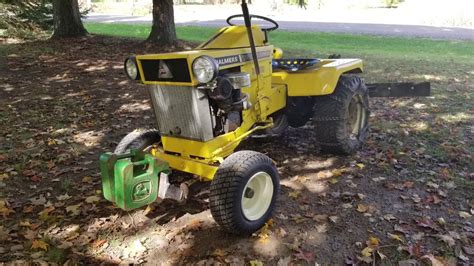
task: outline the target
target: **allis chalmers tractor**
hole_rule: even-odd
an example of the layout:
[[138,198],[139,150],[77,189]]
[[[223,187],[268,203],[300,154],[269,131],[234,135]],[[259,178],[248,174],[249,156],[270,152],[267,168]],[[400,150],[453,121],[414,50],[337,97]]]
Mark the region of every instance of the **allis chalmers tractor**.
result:
[[[351,154],[361,147],[367,134],[369,113],[369,94],[376,96],[408,96],[429,94],[429,84],[394,83],[366,85],[358,75],[363,69],[362,59],[281,59],[282,51],[269,43],[268,32],[278,29],[278,24],[269,18],[249,14],[246,2],[242,1],[243,14],[231,16],[227,20],[228,26],[223,28],[207,41],[191,51],[130,56],[125,62],[124,66],[127,77],[146,85],[150,96],[157,123],[157,130],[136,130],[123,138],[113,153],[105,153],[100,158],[104,197],[126,211],[152,203],[158,198],[168,198],[181,199],[185,191],[184,187],[170,184],[169,176],[171,169],[192,174],[201,180],[210,181],[210,209],[215,221],[227,231],[238,234],[250,234],[264,225],[271,217],[279,191],[279,175],[275,164],[267,155],[254,151],[234,151],[242,140],[254,134],[263,135],[279,135],[289,126],[299,128],[311,120],[314,124],[316,140],[322,152],[336,154]],[[252,25],[252,19],[263,20],[268,27]],[[237,17],[243,18],[244,25],[235,25]]]

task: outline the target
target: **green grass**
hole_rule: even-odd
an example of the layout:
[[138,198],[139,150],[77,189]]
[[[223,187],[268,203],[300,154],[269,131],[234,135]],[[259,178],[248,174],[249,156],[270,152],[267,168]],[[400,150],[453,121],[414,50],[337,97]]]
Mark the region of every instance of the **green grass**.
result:
[[[423,59],[440,63],[447,61],[451,62],[456,61],[465,63],[474,64],[474,42],[470,41],[460,41],[436,40],[417,38],[402,38],[344,34],[308,32],[297,32],[277,31],[270,34],[270,40],[272,44],[285,50],[290,50],[294,54],[310,56],[324,57],[330,54],[338,53],[348,57],[367,57],[418,59]],[[97,34],[145,39],[148,35],[151,26],[142,24],[116,24],[94,23],[86,23],[86,27],[89,32]],[[189,41],[202,42],[206,40],[216,32],[217,28],[200,27],[190,26],[179,26],[177,29],[178,38]]]

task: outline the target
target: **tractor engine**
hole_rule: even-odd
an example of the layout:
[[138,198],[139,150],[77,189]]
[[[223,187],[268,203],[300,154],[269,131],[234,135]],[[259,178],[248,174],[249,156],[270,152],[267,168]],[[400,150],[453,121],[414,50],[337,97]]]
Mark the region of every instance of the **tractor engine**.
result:
[[200,141],[208,141],[219,135],[230,132],[238,128],[242,122],[242,110],[247,109],[251,106],[247,94],[240,90],[245,87],[249,87],[251,82],[249,74],[240,72],[231,72],[229,73],[221,74],[209,83],[201,84],[196,87],[188,86],[162,85],[155,85],[149,86],[149,91],[151,96],[153,108],[156,116],[160,133],[164,136],[169,136],[178,137]]

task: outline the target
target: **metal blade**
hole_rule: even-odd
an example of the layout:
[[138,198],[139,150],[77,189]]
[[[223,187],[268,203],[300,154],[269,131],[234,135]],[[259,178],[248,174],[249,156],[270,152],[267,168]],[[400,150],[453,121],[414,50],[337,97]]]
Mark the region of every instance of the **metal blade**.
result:
[[429,82],[416,83],[404,82],[399,83],[375,83],[366,85],[369,90],[370,97],[410,97],[431,96],[431,87]]

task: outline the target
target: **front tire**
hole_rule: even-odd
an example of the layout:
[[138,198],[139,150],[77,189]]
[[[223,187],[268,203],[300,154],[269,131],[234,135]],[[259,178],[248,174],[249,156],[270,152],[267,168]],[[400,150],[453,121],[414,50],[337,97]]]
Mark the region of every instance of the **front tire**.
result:
[[333,94],[316,98],[315,109],[315,113],[313,119],[316,132],[316,137],[322,152],[326,153],[347,155],[355,152],[363,145],[368,129],[369,108],[368,95],[368,90],[363,81],[359,76],[351,75],[342,75],[339,80]]
[[254,151],[239,151],[229,156],[219,167],[211,184],[210,191],[210,205],[211,213],[216,222],[227,231],[234,234],[243,235],[248,235],[256,231],[264,225],[270,218],[274,210],[280,187],[279,180],[279,175],[276,167],[268,156]]
[[161,137],[158,131],[154,129],[150,129],[148,130],[136,130],[126,135],[119,143],[114,151],[115,154],[122,154],[132,149],[143,151],[147,151],[152,145],[161,143]]

